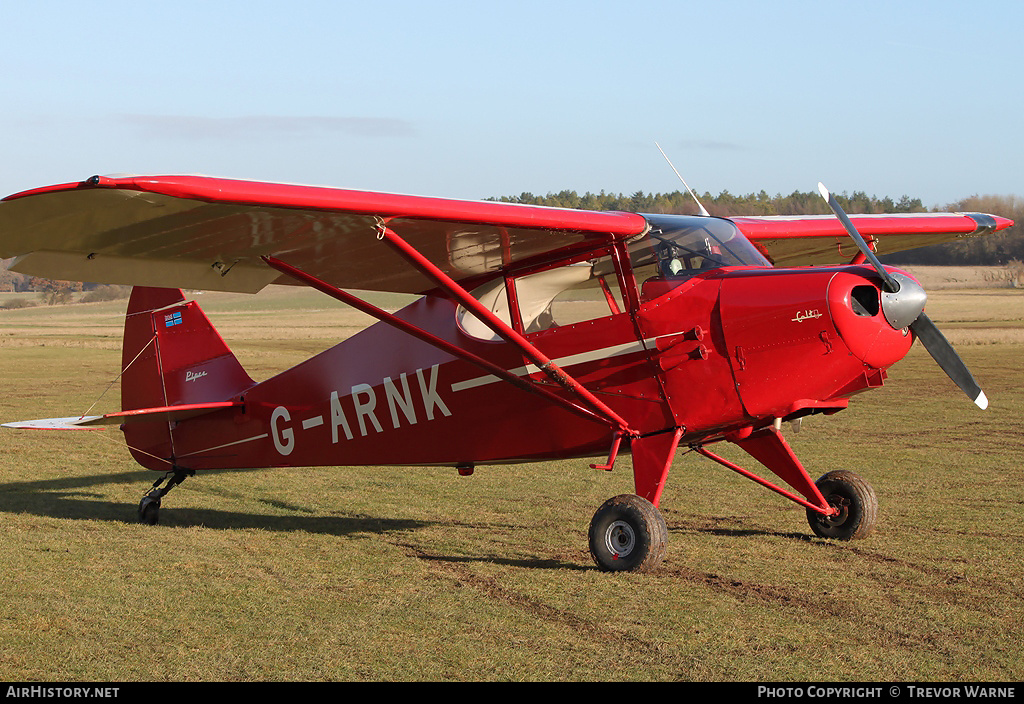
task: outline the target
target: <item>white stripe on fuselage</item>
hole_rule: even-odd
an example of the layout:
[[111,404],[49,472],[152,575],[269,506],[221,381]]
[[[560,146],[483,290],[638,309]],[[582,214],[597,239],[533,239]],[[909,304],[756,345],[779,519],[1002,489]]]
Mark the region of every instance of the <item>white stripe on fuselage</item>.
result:
[[[648,349],[650,344],[661,338],[678,335],[682,332],[674,332],[641,340],[588,351],[552,360],[559,367],[569,367],[589,362],[621,356],[644,351]],[[484,375],[451,384],[451,390],[456,392],[478,387],[501,381],[499,377],[492,375]],[[527,376],[542,371],[537,365],[531,364],[508,370],[517,376]]]
[[262,434],[212,447],[195,451],[178,456],[178,458],[190,457],[208,452],[258,440],[269,437],[269,433],[262,433]]

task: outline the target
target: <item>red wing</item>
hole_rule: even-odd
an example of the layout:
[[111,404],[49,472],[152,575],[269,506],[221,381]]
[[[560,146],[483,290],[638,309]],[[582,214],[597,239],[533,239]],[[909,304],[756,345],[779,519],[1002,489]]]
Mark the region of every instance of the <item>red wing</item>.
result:
[[[778,267],[848,263],[858,252],[856,245],[847,234],[838,219],[831,215],[815,216],[728,217]],[[1013,222],[1004,218],[975,213],[917,213],[915,214],[851,215],[850,219],[865,239],[876,241],[877,254],[882,255],[962,238],[982,235],[1011,226]]]
[[158,176],[92,179],[14,194],[0,203],[0,257],[19,256],[12,270],[54,279],[252,292],[272,283],[294,283],[263,264],[261,256],[274,255],[338,287],[412,293],[427,291],[433,286],[394,255],[376,236],[381,220],[458,282],[487,276],[510,264],[573,257],[600,248],[616,238],[638,235],[649,227],[643,217],[629,213],[581,211],[481,201],[464,201],[318,187],[231,180],[197,176]]

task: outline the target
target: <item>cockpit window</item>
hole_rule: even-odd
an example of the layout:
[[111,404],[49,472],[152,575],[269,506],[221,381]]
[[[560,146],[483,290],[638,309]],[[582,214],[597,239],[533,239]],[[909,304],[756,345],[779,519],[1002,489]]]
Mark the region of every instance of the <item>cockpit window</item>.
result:
[[712,269],[729,266],[772,266],[743,235],[733,223],[725,219],[691,216],[645,215],[652,229],[641,239],[630,246],[630,256],[637,278],[641,280],[651,275],[676,278],[689,276]]

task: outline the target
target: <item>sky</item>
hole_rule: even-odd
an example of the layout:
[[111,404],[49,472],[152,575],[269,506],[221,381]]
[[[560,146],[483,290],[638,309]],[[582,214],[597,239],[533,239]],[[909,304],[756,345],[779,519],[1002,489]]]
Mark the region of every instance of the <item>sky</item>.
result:
[[1024,96],[1023,1],[767,2],[444,1],[264,1],[84,2],[0,0],[0,196],[45,185],[83,180],[94,174],[172,174],[187,173],[467,199],[567,190],[620,193],[676,191],[682,186],[654,144],[658,142],[697,193],[814,192],[819,180],[836,193],[863,191],[871,195],[920,197],[926,206],[941,206],[975,194],[1024,195]]

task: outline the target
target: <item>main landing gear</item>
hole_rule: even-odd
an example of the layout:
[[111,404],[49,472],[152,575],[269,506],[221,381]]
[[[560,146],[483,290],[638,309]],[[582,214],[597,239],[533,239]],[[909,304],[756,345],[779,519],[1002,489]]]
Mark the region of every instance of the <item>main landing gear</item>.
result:
[[[668,531],[662,514],[652,503],[637,495],[627,494],[611,498],[595,512],[589,528],[589,546],[592,557],[599,569],[610,572],[619,571],[650,572],[660,563],[665,554]],[[828,504],[837,511],[828,517],[817,511],[807,508],[807,521],[817,537],[841,540],[853,540],[865,538],[874,530],[877,520],[878,504],[874,489],[854,472],[838,470],[826,473],[816,481],[815,485]]]
[[[176,469],[168,473],[154,483],[152,488],[142,499],[138,508],[138,522],[149,525],[156,525],[159,521],[159,511],[161,504],[161,499],[175,487],[180,484],[189,476],[194,475],[194,471],[178,469]],[[166,482],[166,486],[160,486]]]
[[[760,430],[728,438],[788,484],[794,491],[780,487],[699,445],[690,446],[694,451],[805,507],[809,524],[815,535],[822,538],[842,540],[862,539],[871,533],[877,521],[878,503],[873,488],[854,473],[843,470],[829,472],[814,482],[787,443],[772,425]],[[643,454],[659,436],[651,436],[646,446],[634,441],[633,456],[637,495],[623,495],[610,499],[594,514],[589,530],[589,544],[592,557],[600,570],[649,572],[661,562],[666,549],[667,527],[657,505],[677,439],[662,435],[663,445],[658,453]],[[667,455],[668,460],[656,459]]]

